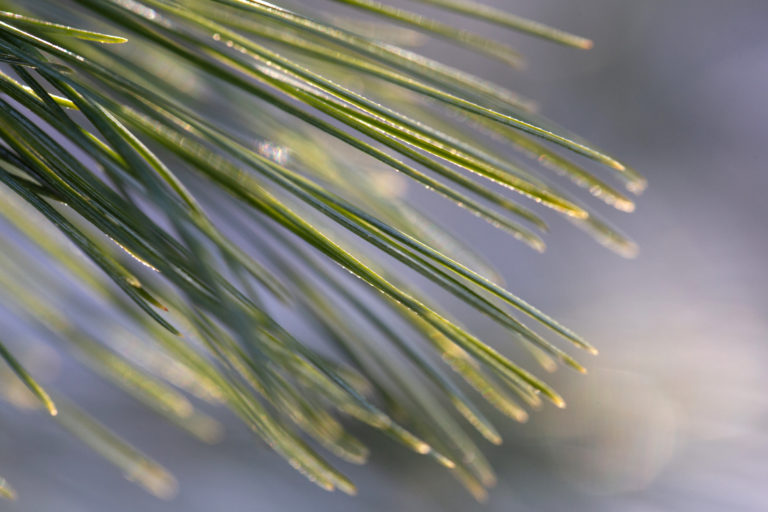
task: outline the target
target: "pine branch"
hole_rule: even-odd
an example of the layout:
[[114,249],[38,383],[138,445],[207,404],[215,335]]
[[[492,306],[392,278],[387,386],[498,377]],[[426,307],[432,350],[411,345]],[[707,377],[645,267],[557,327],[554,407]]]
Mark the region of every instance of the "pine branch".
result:
[[[397,193],[412,180],[538,250],[544,250],[545,221],[532,206],[551,208],[621,254],[631,257],[636,247],[580,201],[543,178],[540,167],[524,165],[488,147],[488,139],[499,139],[622,211],[633,211],[633,199],[588,168],[600,163],[632,193],[643,191],[645,180],[625,164],[531,111],[529,103],[513,92],[419,54],[338,26],[309,6],[302,14],[259,0],[42,0],[35,3],[4,1],[0,19],[0,213],[16,237],[38,247],[45,257],[29,258],[12,241],[0,259],[3,303],[51,342],[203,442],[216,442],[221,426],[196,408],[190,397],[225,405],[292,465],[321,487],[355,493],[354,484],[325,460],[322,450],[354,463],[364,463],[369,451],[343,427],[340,414],[366,423],[449,469],[480,500],[495,480],[491,468],[448,405],[492,444],[502,440],[482,411],[475,392],[510,418],[522,422],[545,399],[562,408],[566,402],[548,384],[462,327],[411,281],[416,275],[456,297],[507,330],[546,371],[562,363],[584,373],[585,367],[550,338],[558,338],[595,355],[598,351],[584,339],[500,285],[497,272],[446,227]],[[58,395],[50,396],[4,344],[0,354],[31,391],[65,427],[153,493],[168,497],[176,487],[167,471]],[[432,36],[437,36],[512,64],[520,57],[508,46],[410,11],[367,0],[335,0]],[[569,46],[589,49],[589,40],[469,2],[417,0]],[[59,279],[64,272],[77,282],[103,315],[69,316],[63,306],[75,296]],[[300,340],[275,310],[292,309],[318,339]],[[0,478],[0,497],[15,493]]]

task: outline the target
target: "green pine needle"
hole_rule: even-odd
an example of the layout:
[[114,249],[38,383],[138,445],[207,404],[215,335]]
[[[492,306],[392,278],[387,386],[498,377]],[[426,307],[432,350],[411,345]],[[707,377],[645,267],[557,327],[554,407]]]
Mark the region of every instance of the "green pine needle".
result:
[[0,498],[11,500],[16,500],[16,492],[8,483],[4,478],[0,477]]

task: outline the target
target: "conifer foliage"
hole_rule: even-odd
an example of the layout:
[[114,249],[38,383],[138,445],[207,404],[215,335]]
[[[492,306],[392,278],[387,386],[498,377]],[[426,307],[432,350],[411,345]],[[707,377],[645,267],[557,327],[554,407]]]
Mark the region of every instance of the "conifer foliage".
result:
[[[355,493],[354,484],[331,464],[334,457],[363,464],[369,452],[348,427],[361,421],[445,467],[481,500],[495,477],[474,438],[502,442],[483,402],[520,422],[545,402],[564,407],[563,398],[535,373],[533,362],[550,371],[560,364],[585,372],[568,347],[597,354],[587,341],[503,287],[493,268],[456,233],[404,195],[409,184],[449,201],[537,251],[544,250],[545,218],[566,218],[621,255],[632,256],[635,246],[562,186],[569,180],[620,211],[631,211],[646,181],[630,167],[537,113],[532,103],[514,92],[422,54],[418,46],[434,37],[510,66],[520,66],[523,56],[506,44],[439,20],[466,17],[579,50],[590,49],[592,41],[472,1],[412,0],[403,8],[372,0],[281,1],[245,0],[0,0],[0,211],[3,241],[0,300],[24,325],[26,336],[0,340],[2,396],[15,405],[36,405],[154,495],[172,496],[176,483],[168,471],[69,401],[28,353],[42,342],[75,359],[203,442],[216,442],[222,426],[199,406],[206,401],[227,407],[289,463],[321,487]],[[435,298],[450,294],[509,333],[508,340],[529,351],[514,362],[451,318]],[[14,490],[0,477],[0,497],[14,498]]]

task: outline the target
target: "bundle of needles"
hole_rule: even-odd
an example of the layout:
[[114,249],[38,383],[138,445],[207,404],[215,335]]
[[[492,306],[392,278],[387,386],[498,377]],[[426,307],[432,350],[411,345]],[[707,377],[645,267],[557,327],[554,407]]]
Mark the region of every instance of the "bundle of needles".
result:
[[[631,211],[646,182],[634,170],[536,112],[530,101],[505,88],[418,53],[413,47],[437,37],[508,66],[519,66],[523,57],[508,45],[437,20],[441,10],[583,51],[593,46],[589,40],[467,0],[408,0],[408,10],[372,0],[277,1],[233,0],[0,0],[0,214],[3,240],[0,302],[17,319],[0,341],[2,397],[19,406],[38,406],[133,480],[158,496],[172,496],[177,484],[168,471],[51,388],[45,365],[31,355],[43,345],[74,358],[205,443],[221,437],[220,422],[199,408],[200,401],[224,405],[299,471],[321,487],[355,493],[354,483],[325,460],[329,454],[354,463],[365,463],[369,451],[348,429],[357,420],[445,467],[480,500],[496,478],[467,428],[496,445],[502,440],[480,402],[484,401],[518,422],[546,401],[563,408],[563,398],[543,380],[468,331],[420,288],[440,289],[500,326],[547,371],[563,364],[584,373],[584,367],[560,346],[567,343],[594,355],[594,346],[502,286],[496,271],[459,236],[404,194],[409,182],[419,184],[411,198],[437,194],[537,251],[544,250],[545,215],[567,219],[619,254],[632,257],[636,246],[550,177],[572,182],[618,210]],[[14,498],[14,490],[0,477],[0,497]]]

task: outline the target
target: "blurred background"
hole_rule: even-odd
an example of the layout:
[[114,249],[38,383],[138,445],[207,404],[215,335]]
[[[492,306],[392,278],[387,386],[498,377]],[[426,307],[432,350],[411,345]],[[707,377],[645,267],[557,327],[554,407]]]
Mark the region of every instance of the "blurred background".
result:
[[[632,215],[604,211],[641,246],[637,260],[622,260],[565,223],[554,223],[547,253],[541,256],[438,199],[410,187],[409,196],[428,205],[500,269],[510,289],[585,336],[601,349],[600,357],[587,360],[588,377],[563,370],[549,379],[568,401],[567,410],[543,409],[522,426],[489,413],[503,432],[505,444],[484,449],[500,476],[487,504],[479,505],[435,463],[413,455],[382,436],[354,426],[373,450],[370,463],[361,468],[340,464],[360,488],[356,499],[325,492],[307,482],[235,421],[224,418],[228,430],[221,444],[209,447],[191,439],[122,393],[92,376],[63,374],[60,382],[78,402],[170,469],[179,479],[180,493],[173,501],[160,501],[123,479],[119,472],[49,422],[39,422],[37,416],[0,405],[0,461],[4,475],[23,498],[13,503],[0,501],[0,510],[14,512],[264,510],[617,511],[708,510],[751,511],[768,510],[768,371],[768,272],[764,269],[768,247],[768,171],[768,4],[763,0],[579,0],[483,0],[522,15],[595,39],[594,50],[576,51],[441,13],[441,18],[519,47],[529,62],[527,70],[511,70],[447,44],[431,41],[420,50],[513,89],[537,101],[543,113],[637,167],[651,184]],[[469,328],[489,341],[502,334],[478,318],[466,320]]]

